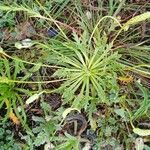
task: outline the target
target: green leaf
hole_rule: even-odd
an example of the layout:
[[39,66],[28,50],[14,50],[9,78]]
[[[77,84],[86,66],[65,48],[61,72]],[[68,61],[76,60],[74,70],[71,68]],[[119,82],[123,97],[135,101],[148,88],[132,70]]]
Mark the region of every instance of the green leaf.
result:
[[0,83],[9,83],[9,79],[6,77],[4,77],[0,76]]
[[125,110],[122,108],[120,109],[114,109],[114,112],[118,115],[124,119],[126,118],[125,114]]
[[40,122],[43,123],[45,122],[44,118],[36,116],[32,116],[32,120],[36,122]]
[[45,132],[40,132],[36,138],[35,139],[34,144],[35,146],[39,146],[45,143],[47,139],[47,136]]
[[150,106],[150,102],[149,102],[147,90],[141,85],[142,84],[137,83],[136,84],[142,92],[143,96],[144,96],[144,100],[142,100],[142,101],[139,108],[137,110],[132,117],[132,121],[133,120],[137,119],[145,114],[146,114],[146,113],[148,110]]
[[128,30],[129,26],[134,25],[149,18],[150,18],[150,12],[145,12],[145,13],[138,15],[132,18],[123,25],[123,28],[126,32]]
[[137,128],[133,128],[133,131],[134,133],[139,135],[140,136],[149,136],[150,134],[150,130],[148,129],[143,129]]
[[26,104],[28,105],[33,102],[40,97],[41,94],[43,94],[43,91],[38,94],[35,94],[30,97],[26,100]]
[[54,0],[54,2],[61,3],[65,2],[63,1],[65,0]]
[[7,76],[10,80],[11,77],[10,64],[8,60],[6,59],[4,59],[3,62],[5,67],[5,71],[7,75]]
[[33,73],[34,72],[38,71],[41,67],[42,63],[38,62],[40,63],[38,63],[29,70],[29,71]]

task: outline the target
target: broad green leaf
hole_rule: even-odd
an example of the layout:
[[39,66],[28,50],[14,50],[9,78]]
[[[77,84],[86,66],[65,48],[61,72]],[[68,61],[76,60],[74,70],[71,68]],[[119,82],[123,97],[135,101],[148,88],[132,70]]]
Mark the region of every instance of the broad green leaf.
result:
[[143,129],[137,128],[133,128],[133,131],[134,133],[139,135],[140,136],[149,136],[150,134],[150,130],[148,129]]
[[10,11],[11,9],[11,7],[5,5],[1,5],[0,8],[0,10],[5,11]]
[[150,18],[150,12],[146,12],[144,13],[139,15],[132,18],[123,25],[123,29],[126,31],[127,31],[130,25],[134,25],[149,18]]

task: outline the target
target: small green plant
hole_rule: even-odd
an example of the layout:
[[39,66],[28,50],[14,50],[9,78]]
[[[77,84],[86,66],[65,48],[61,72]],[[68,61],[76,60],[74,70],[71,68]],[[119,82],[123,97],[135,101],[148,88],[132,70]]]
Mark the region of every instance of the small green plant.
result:
[[80,137],[76,137],[72,135],[69,134],[67,130],[63,129],[63,127],[65,124],[65,120],[66,114],[67,116],[69,112],[64,113],[64,108],[61,107],[61,108],[54,112],[51,109],[51,108],[48,103],[42,102],[41,105],[45,115],[45,117],[32,116],[32,119],[36,126],[32,129],[33,132],[35,136],[35,138],[33,138],[33,148],[36,147],[44,147],[45,149],[48,147],[53,149],[62,150],[68,150],[72,149],[76,150],[80,150],[82,146],[81,142],[86,142],[89,140]]
[[[110,104],[109,98],[109,94],[112,92],[116,93],[118,89],[117,80],[117,73],[118,73],[123,70],[123,65],[121,65],[118,61],[121,55],[120,56],[117,52],[113,53],[111,50],[112,45],[111,44],[107,44],[107,38],[104,36],[98,41],[95,40],[95,46],[93,47],[88,46],[88,40],[87,36],[88,36],[85,32],[80,38],[76,35],[74,33],[74,42],[65,43],[63,44],[66,49],[66,51],[70,51],[70,56],[66,54],[64,55],[62,51],[62,57],[60,56],[59,60],[64,66],[56,71],[53,76],[59,77],[60,78],[64,78],[66,81],[61,85],[60,89],[62,90],[63,96],[66,102],[72,103],[73,107],[83,108],[87,108],[92,102],[96,104],[101,103],[105,103]],[[73,100],[73,103],[71,101]]]
[[10,128],[10,124],[8,123],[0,123],[0,150],[21,150],[22,148],[21,149],[21,145],[18,141],[18,144],[14,138],[14,134],[13,131],[10,131],[12,130],[8,128]]
[[36,134],[37,134],[37,135],[33,144],[37,147],[46,143],[48,143],[50,138],[56,129],[55,125],[55,121],[51,119],[47,121],[43,118],[42,117],[38,117],[34,116],[32,117],[33,121],[37,122],[36,123],[36,127],[34,128],[33,129],[33,133]]
[[[1,111],[3,109],[5,110],[0,119],[3,123],[4,122],[8,119],[10,119],[13,123],[17,125],[22,124],[23,126],[26,130],[27,131],[31,133],[31,131],[27,124],[26,125],[27,120],[25,110],[25,106],[23,100],[23,96],[24,94],[31,95],[30,91],[19,87],[14,81],[15,80],[19,78],[19,76],[18,76],[22,69],[25,69],[25,67],[23,63],[19,61],[19,62],[16,60],[10,61],[5,57],[1,56],[3,57],[0,60],[0,67],[1,65],[0,72],[0,107]],[[23,80],[30,77],[31,73],[27,72],[27,74],[25,75]]]
[[[11,27],[15,25],[15,18],[14,20],[15,16],[15,13],[11,14],[5,14],[4,12],[0,11],[0,18],[1,16],[0,23],[0,27],[1,29],[7,26]],[[8,18],[9,18],[9,19],[8,20]]]
[[[4,58],[5,59],[1,59],[0,62],[1,67],[0,70],[0,102],[0,108],[3,108],[4,110],[4,107],[7,108],[7,114],[3,119],[3,121],[7,119],[9,117],[9,113],[13,112],[11,111],[15,111],[15,112],[20,119],[19,115],[20,116],[18,112],[16,102],[20,102],[17,104],[20,104],[22,106],[21,111],[23,117],[25,122],[26,122],[26,116],[24,110],[23,103],[21,97],[19,95],[14,83],[10,83],[6,81],[9,79],[16,79],[18,74],[22,68],[20,63],[14,62],[11,63],[6,59]],[[15,66],[14,71],[12,74],[11,65],[14,63],[15,63]]]
[[45,117],[32,116],[32,119],[36,125],[34,129],[33,127],[33,133],[34,133],[36,138],[35,139],[33,143],[34,146],[37,147],[43,145],[47,144],[45,143],[50,143],[52,138],[54,137],[56,132],[60,127],[58,122],[61,118],[62,117],[57,115],[59,114],[56,114],[60,112],[56,111],[58,112],[52,112],[51,108],[49,104],[45,102],[42,102],[41,105],[42,110],[44,111],[44,115]]

